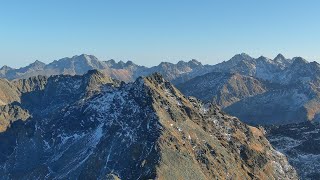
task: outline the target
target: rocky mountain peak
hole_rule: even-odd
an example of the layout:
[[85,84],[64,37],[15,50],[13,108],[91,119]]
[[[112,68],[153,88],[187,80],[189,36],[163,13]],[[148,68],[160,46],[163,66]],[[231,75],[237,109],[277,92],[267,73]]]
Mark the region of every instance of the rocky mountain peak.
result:
[[46,64],[42,62],[38,60],[37,60],[33,63],[31,64],[39,65],[43,65],[44,64],[44,65]]
[[1,67],[0,70],[1,71],[6,71],[14,69],[6,65],[5,65]]
[[264,56],[260,56],[256,59],[259,60],[264,60],[265,61],[270,59]]
[[272,60],[277,61],[283,61],[287,59],[280,53]]
[[274,62],[282,69],[284,69],[288,67],[292,64],[293,60],[292,59],[288,59],[283,56],[282,54],[278,54],[273,60],[273,62]]
[[125,66],[125,62],[121,60],[117,63],[122,67]]
[[270,59],[264,56],[261,56],[256,59],[257,62],[261,62],[271,64],[272,62]]
[[13,71],[11,70],[15,70],[14,69],[10,67],[5,65],[6,66],[1,67],[0,70],[0,78],[5,78],[8,72]]
[[80,55],[75,55],[71,57],[67,57],[60,59],[54,62],[59,64],[72,63],[85,63],[89,65],[91,65],[93,63],[99,62],[98,58],[92,55],[82,54]]
[[245,60],[252,60],[253,58],[247,54],[245,53],[240,53],[242,54],[237,54],[230,59],[230,61],[237,61],[237,62]]
[[46,64],[38,60],[36,60],[36,61],[32,63],[28,66],[26,67],[31,68],[40,69],[44,68]]
[[196,68],[203,65],[202,64],[202,63],[196,60],[197,59],[193,59],[189,61],[188,60],[188,65],[192,68]]
[[301,57],[295,57],[291,60],[293,60],[293,64],[291,65],[295,66],[308,64],[308,61]]
[[170,65],[172,65],[172,63],[168,62],[161,62],[158,66],[162,67],[166,67]]
[[116,61],[113,59],[111,59],[104,62],[107,63],[110,67],[115,64],[116,64]]
[[76,55],[72,57],[75,59],[81,59],[94,60],[98,60],[97,57],[93,56],[95,55],[82,54],[80,55]]
[[133,62],[129,60],[125,63],[127,67],[128,66],[132,66],[137,65],[133,63]]
[[310,62],[310,65],[315,67],[320,68],[320,64],[318,62],[314,61]]
[[104,62],[106,63],[108,67],[113,68],[119,69],[123,68],[123,64],[125,64],[121,61],[117,62],[113,59],[111,59],[107,61]]
[[202,63],[198,61],[199,60],[193,59],[188,62],[191,63],[199,65]]

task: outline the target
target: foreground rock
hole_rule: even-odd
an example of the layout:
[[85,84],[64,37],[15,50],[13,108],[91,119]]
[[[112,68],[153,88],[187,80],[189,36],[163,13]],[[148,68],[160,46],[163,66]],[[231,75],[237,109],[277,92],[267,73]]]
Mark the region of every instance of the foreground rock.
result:
[[[32,115],[25,121],[16,121],[4,132],[0,134],[0,176],[6,179],[78,179],[209,179],[298,179],[296,172],[289,164],[285,156],[273,149],[261,130],[247,125],[241,122],[237,118],[226,115],[213,105],[206,106],[194,98],[187,98],[161,76],[157,74],[144,78],[138,78],[134,83],[126,84],[111,80],[96,72],[92,72],[84,76],[54,76],[48,79],[44,87],[27,93],[26,99],[21,101],[21,106],[27,110]],[[33,105],[27,102],[38,102]]]

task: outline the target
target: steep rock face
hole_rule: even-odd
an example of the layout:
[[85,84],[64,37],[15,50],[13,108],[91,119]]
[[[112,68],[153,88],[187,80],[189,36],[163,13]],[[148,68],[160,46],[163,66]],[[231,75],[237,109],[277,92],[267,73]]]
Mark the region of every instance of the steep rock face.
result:
[[279,126],[272,126],[267,128],[268,133],[267,134],[270,141],[272,145],[276,147],[276,149],[283,153],[287,154],[288,157],[291,164],[296,168],[301,179],[311,180],[314,179],[318,179],[320,175],[319,171],[320,165],[320,127],[319,123],[313,123],[305,122],[305,123],[285,125]]
[[4,79],[0,79],[0,105],[4,105],[9,104],[16,101],[19,102],[19,98],[20,94],[16,87],[11,84],[8,80]]
[[29,112],[28,111],[23,109],[18,105],[3,105],[5,106],[0,106],[0,133],[6,131],[9,126],[14,122],[20,120],[24,121],[28,119],[30,116]]
[[[52,97],[52,101],[41,105],[43,110],[50,109],[50,113],[36,113],[31,109],[32,117],[25,122],[19,121],[14,122],[9,129],[0,134],[0,152],[0,176],[9,179],[55,178],[60,179],[98,179],[112,178],[129,179],[147,179],[151,178],[168,179],[219,179],[223,178],[240,179],[297,179],[295,171],[288,163],[283,155],[272,148],[261,130],[244,124],[234,117],[228,116],[212,105],[206,106],[194,98],[187,98],[168,82],[163,79],[158,73],[149,77],[137,79],[134,83],[122,84],[115,82],[105,83],[93,94],[88,96],[83,88],[78,89],[73,85],[80,84],[81,77],[75,76],[59,76],[49,78],[46,87],[43,91],[42,99]],[[59,97],[73,99],[69,100],[58,99]],[[61,90],[71,89],[66,91]]]
[[268,83],[263,82],[256,79],[252,77],[240,75],[241,74],[219,73],[215,72],[213,73],[209,73],[202,76],[199,76],[177,86],[183,93],[189,96],[193,96],[205,101],[211,101],[216,104],[224,108],[233,104],[245,98],[253,96],[264,93],[268,90]]
[[35,91],[43,90],[47,84],[48,78],[45,76],[38,75],[38,76],[31,77],[27,79],[22,79],[11,81],[12,85],[16,87],[20,93],[25,93]]

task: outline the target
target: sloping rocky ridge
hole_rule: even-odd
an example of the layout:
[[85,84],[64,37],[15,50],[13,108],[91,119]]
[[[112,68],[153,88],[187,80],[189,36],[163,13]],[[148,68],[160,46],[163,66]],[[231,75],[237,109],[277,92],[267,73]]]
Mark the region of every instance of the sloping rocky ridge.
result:
[[237,73],[226,73],[214,72],[210,73],[197,77],[176,86],[186,95],[196,97],[204,101],[211,102],[218,105],[222,107],[222,108],[227,107],[243,99],[257,95],[265,92],[272,88],[271,84],[254,78],[249,76],[241,75]]
[[309,121],[316,121],[319,117],[320,110],[319,107],[320,97],[318,91],[314,91],[307,85],[300,84],[302,85],[290,86],[285,86],[281,88],[273,90],[251,97],[246,98],[239,101],[224,109],[228,113],[235,115],[242,119],[247,123],[257,125],[271,125],[290,124]]
[[306,123],[295,124],[276,126],[271,126],[267,128],[268,134],[267,132],[268,138],[273,146],[278,150],[283,153],[287,155],[291,164],[296,168],[301,179],[311,180],[315,179],[319,179],[320,175],[319,169],[320,167],[320,127],[319,123],[315,123],[305,122]]
[[[0,176],[9,179],[67,179],[103,179],[111,177],[125,179],[231,179],[298,179],[295,170],[289,165],[285,156],[273,149],[261,130],[244,124],[234,117],[226,115],[213,105],[206,106],[194,98],[187,98],[158,74],[143,78],[139,78],[133,83],[126,84],[109,81],[100,83],[98,90],[88,93],[87,88],[80,88],[74,85],[82,85],[83,78],[68,76],[54,76],[48,79],[47,85],[35,96],[28,96],[28,102],[38,102],[29,109],[25,106],[32,116],[25,121],[16,121],[4,132],[0,134]],[[25,101],[20,101],[23,107]]]

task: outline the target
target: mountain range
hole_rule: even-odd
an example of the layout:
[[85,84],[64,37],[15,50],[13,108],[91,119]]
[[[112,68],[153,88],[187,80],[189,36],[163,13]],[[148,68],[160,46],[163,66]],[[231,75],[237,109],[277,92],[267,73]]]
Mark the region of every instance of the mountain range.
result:
[[316,62],[308,62],[300,57],[290,59],[286,59],[281,54],[272,60],[264,57],[260,57],[255,59],[245,54],[241,54],[235,56],[228,61],[213,66],[213,72],[196,77],[183,83],[176,85],[187,95],[194,96],[205,101],[213,101],[222,107],[227,112],[238,117],[247,123],[267,125],[276,124],[288,124],[309,121],[319,121],[320,107],[319,89],[320,65]]
[[223,178],[238,179],[298,179],[296,172],[289,164],[285,156],[273,148],[264,135],[264,130],[246,125],[236,118],[225,114],[216,106],[212,104],[204,104],[195,98],[186,97],[168,81],[159,74],[139,78],[131,83],[125,83],[115,80],[96,70],[92,70],[83,75],[55,75],[50,77],[38,76],[9,82],[9,87],[17,92],[17,100],[3,106],[5,110],[1,110],[1,114],[5,114],[1,120],[0,147],[0,175],[6,179],[136,179],[219,179]]
[[[286,124],[310,121],[319,121],[320,107],[319,89],[320,85],[320,65],[316,62],[309,62],[300,57],[289,59],[280,54],[273,59],[262,56],[258,58],[253,58],[246,54],[242,53],[236,55],[229,60],[215,65],[204,65],[196,60],[192,60],[188,62],[180,61],[176,64],[165,62],[160,63],[158,66],[151,67],[139,66],[130,61],[125,62],[112,60],[106,61],[100,61],[95,57],[91,55],[80,55],[53,61],[52,63],[46,64],[37,61],[26,67],[15,69],[5,66],[0,69],[0,77],[10,80],[26,78],[39,75],[46,76],[65,74],[66,75],[83,75],[89,70],[98,69],[107,76],[125,82],[132,82],[140,76],[147,76],[157,72],[176,86],[186,95],[193,96],[206,102],[211,102],[218,105],[230,114],[241,118],[244,122],[255,125],[260,124]],[[10,92],[11,94],[5,97],[0,98],[0,104],[5,104],[7,101],[14,100],[16,96],[14,92]],[[4,90],[8,88],[4,81],[2,84]]]
[[[167,179],[217,179],[225,177],[251,179],[296,179],[297,175],[284,156],[273,148],[265,137],[265,133],[274,147],[289,157],[289,161],[297,170],[301,179],[312,179],[317,176],[316,167],[311,157],[317,157],[317,150],[310,152],[306,150],[314,147],[311,142],[317,143],[315,136],[308,136],[320,128],[313,124],[320,120],[320,100],[319,96],[320,78],[320,65],[316,62],[309,62],[300,57],[289,59],[280,54],[273,59],[263,57],[253,58],[244,53],[233,56],[230,60],[214,65],[204,65],[194,59],[187,62],[181,61],[176,64],[165,62],[153,67],[138,66],[131,61],[124,62],[112,60],[102,61],[91,55],[82,55],[61,59],[48,64],[37,61],[26,67],[14,69],[4,65],[0,70],[0,135],[0,167],[2,175],[11,174],[8,179],[35,178],[57,178],[101,179],[105,178],[138,179],[158,178]],[[258,127],[262,125],[267,129],[250,127],[244,123]],[[301,134],[293,137],[287,132]],[[38,152],[34,157],[31,152]],[[34,164],[28,164],[32,159]],[[310,126],[305,122],[312,122]],[[307,152],[308,158],[304,158]]]
[[[171,63],[167,62],[163,62],[156,66],[149,68],[144,66],[140,66],[135,64],[131,61],[127,61],[126,63],[122,61],[116,62],[113,60],[103,61],[99,61],[95,56],[83,54],[81,55],[77,55],[70,58],[62,58],[62,59],[53,61],[52,63],[46,64],[39,61],[38,60],[31,64],[25,67],[16,69],[7,66],[3,66],[0,70],[0,78],[5,78],[9,80],[19,79],[23,79],[38,75],[42,75],[47,76],[64,74],[65,75],[81,75],[85,74],[88,70],[92,70],[97,69],[109,76],[116,79],[127,82],[132,82],[137,78],[141,76],[145,76],[150,75],[156,72],[163,74],[165,78],[171,81],[183,82],[185,79],[189,79],[198,75],[203,75],[207,70],[209,73],[211,66],[206,65],[202,65],[199,61],[193,60],[186,62],[181,61],[176,64]],[[195,75],[188,75],[193,72],[195,72]],[[187,73],[188,77],[184,77]]]

